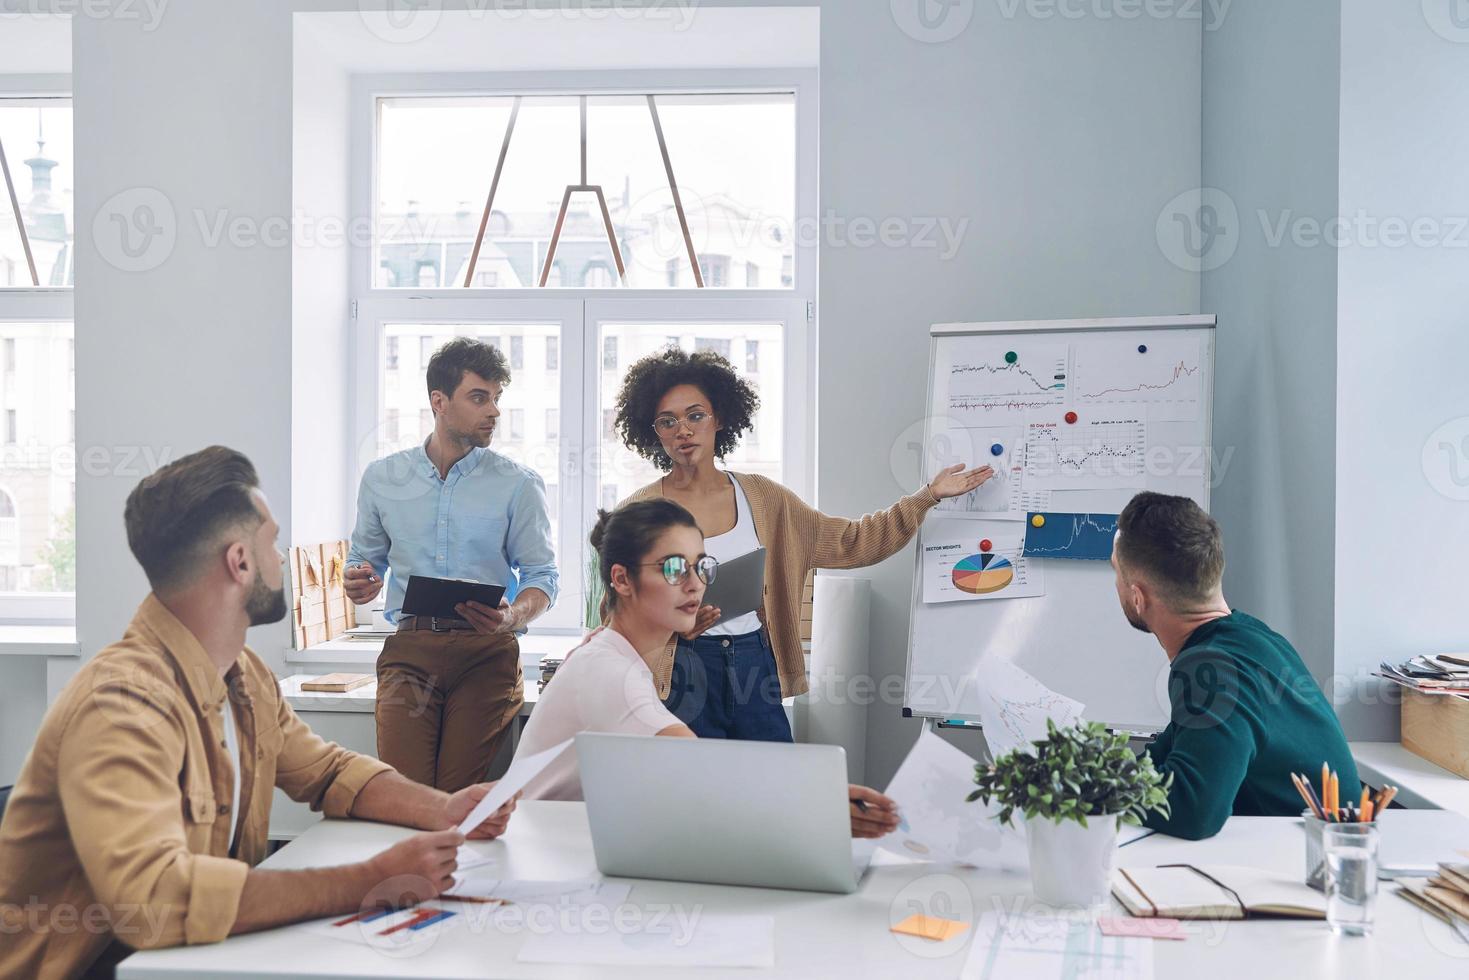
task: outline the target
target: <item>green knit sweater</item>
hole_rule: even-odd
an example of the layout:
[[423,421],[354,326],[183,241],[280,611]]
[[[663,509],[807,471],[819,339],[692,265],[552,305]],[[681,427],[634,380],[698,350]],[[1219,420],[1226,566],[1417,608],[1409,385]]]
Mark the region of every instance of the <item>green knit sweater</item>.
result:
[[1172,664],[1168,681],[1172,721],[1147,750],[1161,771],[1173,774],[1170,817],[1150,816],[1147,826],[1181,838],[1202,839],[1216,834],[1230,815],[1296,816],[1305,808],[1289,777],[1290,772],[1305,773],[1318,784],[1323,761],[1339,775],[1341,803],[1356,802],[1360,793],[1358,774],[1342,728],[1330,704],[1290,643],[1258,620],[1238,611],[1195,629]]

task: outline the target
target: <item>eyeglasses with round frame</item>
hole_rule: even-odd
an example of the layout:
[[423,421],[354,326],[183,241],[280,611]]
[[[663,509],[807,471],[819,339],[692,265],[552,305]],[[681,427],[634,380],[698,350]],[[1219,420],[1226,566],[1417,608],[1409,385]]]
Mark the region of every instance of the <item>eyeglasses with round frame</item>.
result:
[[652,428],[659,433],[671,433],[677,430],[680,425],[686,425],[692,430],[698,430],[709,422],[713,418],[712,413],[701,410],[695,410],[682,417],[667,415],[656,418],[652,424]]
[[719,561],[712,556],[703,555],[691,566],[686,557],[682,555],[670,555],[655,563],[640,563],[634,567],[656,567],[661,569],[663,578],[670,585],[681,585],[685,583],[691,571],[707,586],[715,582]]

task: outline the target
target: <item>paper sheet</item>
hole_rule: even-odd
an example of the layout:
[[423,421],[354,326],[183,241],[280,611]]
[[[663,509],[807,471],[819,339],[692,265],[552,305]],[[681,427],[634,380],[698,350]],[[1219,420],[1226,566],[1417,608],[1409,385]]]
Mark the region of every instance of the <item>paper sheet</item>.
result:
[[1025,839],[1019,829],[1002,827],[995,818],[998,808],[966,802],[966,797],[974,788],[975,760],[925,728],[884,793],[898,804],[902,821],[898,830],[882,839],[879,847],[907,857],[1017,871],[1028,870],[1028,857]]
[[1051,690],[1025,671],[1009,662],[995,658],[985,658],[961,683],[959,703],[961,714],[979,716],[992,758],[997,759],[1019,748],[1030,748],[1031,742],[1046,737],[1048,717],[1060,727],[1073,726],[1082,716],[1084,704]]
[[1024,447],[1024,486],[1030,490],[1123,490],[1144,488],[1146,482],[1147,436],[1146,416],[1136,413],[1097,408],[1078,411],[1076,422],[1067,421],[1068,412],[1058,408],[1034,412],[1028,416]]
[[621,966],[774,968],[774,917],[704,914],[697,905],[656,922],[650,918],[635,931],[610,928],[593,931],[556,931],[531,933],[521,947],[518,962]]
[[1044,978],[1087,978],[1091,980],[1149,980],[1153,977],[1154,945],[1149,939],[1105,937],[1091,919],[1046,915],[1028,916],[991,912],[981,916],[961,976],[962,980],[1006,980],[1013,977]]
[[550,764],[571,748],[574,740],[569,739],[559,744],[531,756],[515,758],[503,778],[499,780],[461,823],[458,828],[461,833],[467,834],[486,820]]
[[453,887],[440,899],[446,901],[458,898],[477,900],[498,899],[518,904],[531,905],[555,904],[582,907],[592,905],[617,906],[627,899],[631,891],[631,884],[608,882],[601,878],[589,878],[560,881],[525,881],[456,874]]

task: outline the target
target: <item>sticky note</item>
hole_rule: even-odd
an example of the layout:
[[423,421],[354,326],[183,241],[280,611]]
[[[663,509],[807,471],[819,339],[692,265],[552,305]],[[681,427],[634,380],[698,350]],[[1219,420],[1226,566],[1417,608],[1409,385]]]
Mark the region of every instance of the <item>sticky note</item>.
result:
[[915,914],[895,925],[891,926],[891,932],[909,935],[932,940],[943,941],[959,935],[968,929],[968,923],[938,917]]
[[1181,921],[1173,918],[1127,917],[1104,917],[1098,918],[1098,926],[1104,935],[1116,937],[1132,937],[1165,940],[1186,940],[1188,935],[1183,931]]

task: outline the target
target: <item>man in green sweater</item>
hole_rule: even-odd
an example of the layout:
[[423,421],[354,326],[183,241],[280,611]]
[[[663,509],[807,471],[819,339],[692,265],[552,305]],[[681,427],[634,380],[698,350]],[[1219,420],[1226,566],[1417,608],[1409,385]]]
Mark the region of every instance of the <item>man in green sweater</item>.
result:
[[1155,636],[1169,659],[1170,723],[1147,750],[1160,770],[1173,775],[1169,817],[1150,816],[1147,826],[1174,836],[1197,840],[1217,834],[1230,815],[1299,815],[1304,806],[1289,777],[1291,772],[1319,775],[1323,761],[1339,776],[1341,804],[1354,803],[1360,794],[1358,774],[1336,714],[1290,643],[1258,620],[1230,608],[1222,595],[1223,545],[1219,524],[1189,498],[1146,492],[1135,497],[1120,514],[1112,559],[1120,603],[1130,625]]

